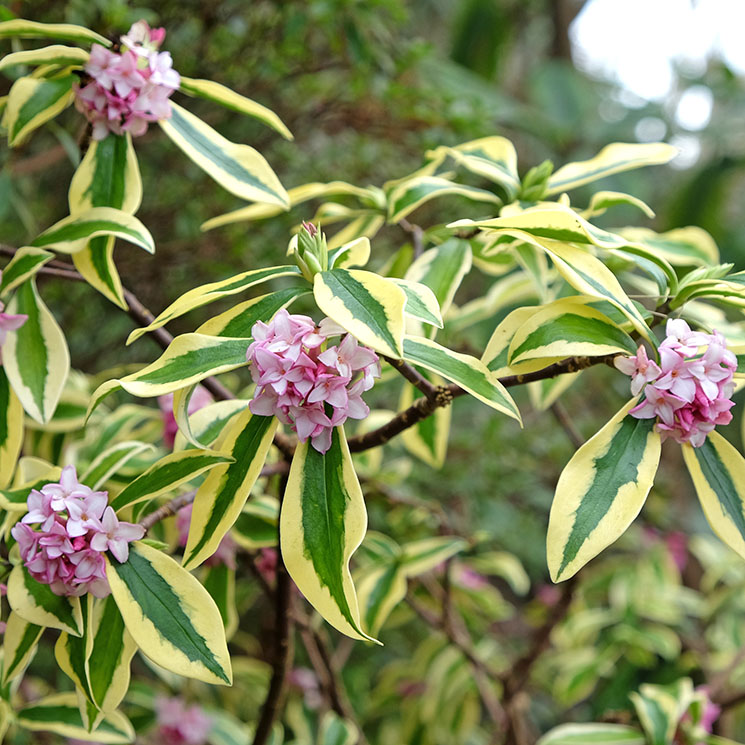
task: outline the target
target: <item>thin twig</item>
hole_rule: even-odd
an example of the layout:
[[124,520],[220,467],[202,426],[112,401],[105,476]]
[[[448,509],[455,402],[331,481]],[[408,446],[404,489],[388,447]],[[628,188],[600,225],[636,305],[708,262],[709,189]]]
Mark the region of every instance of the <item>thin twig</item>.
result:
[[578,449],[583,445],[585,441],[567,411],[565,407],[561,402],[557,400],[549,407],[555,418],[560,425],[575,448]]
[[423,253],[424,232],[422,228],[418,225],[411,223],[403,217],[398,223],[411,237],[414,251],[414,259],[418,258]]
[[161,520],[174,515],[182,508],[187,505],[192,503],[196,495],[196,491],[190,491],[178,496],[146,516],[141,520],[139,524],[144,527],[146,532]]

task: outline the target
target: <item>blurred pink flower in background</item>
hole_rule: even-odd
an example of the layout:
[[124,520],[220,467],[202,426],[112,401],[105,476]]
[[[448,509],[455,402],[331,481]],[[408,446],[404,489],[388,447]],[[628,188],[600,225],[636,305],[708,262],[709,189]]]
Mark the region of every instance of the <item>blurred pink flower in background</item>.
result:
[[202,745],[206,743],[213,722],[197,704],[187,707],[182,698],[158,696],[155,701],[156,721],[162,745]]
[[[158,402],[162,417],[164,426],[163,437],[164,443],[168,448],[172,448],[178,431],[178,427],[173,412],[173,394],[169,393],[158,397]],[[202,386],[197,386],[192,395],[188,407],[188,414],[190,415],[203,408],[213,402],[211,394]]]

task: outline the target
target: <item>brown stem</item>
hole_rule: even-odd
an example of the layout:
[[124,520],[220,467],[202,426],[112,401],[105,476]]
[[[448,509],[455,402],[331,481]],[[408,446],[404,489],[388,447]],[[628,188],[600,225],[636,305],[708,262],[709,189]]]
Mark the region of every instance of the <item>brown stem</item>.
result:
[[403,217],[398,224],[410,235],[411,235],[415,259],[419,257],[423,251],[424,245],[424,230],[418,225],[411,223]]
[[[410,407],[399,413],[383,426],[369,432],[351,438],[347,441],[351,452],[359,452],[385,444],[393,437],[431,415],[436,408],[448,405],[452,399],[465,394],[465,390],[454,384],[439,387],[436,398],[418,398]],[[571,357],[533,372],[502,377],[498,381],[505,387],[511,387],[538,380],[542,380],[578,371],[597,364],[606,364],[611,365],[616,355],[606,355],[594,357]]]
[[575,449],[579,449],[583,445],[585,441],[564,406],[560,401],[556,401],[549,407],[555,418],[565,432]]
[[439,392],[439,387],[431,383],[412,366],[401,359],[391,358],[387,356],[383,358],[402,375],[407,380],[423,393],[427,399],[436,399]]
[[[292,663],[291,642],[292,619],[291,614],[291,601],[292,583],[279,550],[277,554],[276,579],[274,592],[275,612],[275,637],[271,663],[272,667],[272,675],[268,691],[261,709],[252,745],[267,745],[273,724],[279,713],[284,696],[287,674]],[[287,484],[287,477],[283,477],[279,495],[281,504]]]

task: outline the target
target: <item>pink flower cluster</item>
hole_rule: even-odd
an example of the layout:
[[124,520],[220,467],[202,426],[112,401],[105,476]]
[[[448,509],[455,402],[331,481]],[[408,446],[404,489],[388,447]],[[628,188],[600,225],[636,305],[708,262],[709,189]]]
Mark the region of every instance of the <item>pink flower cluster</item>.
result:
[[[104,552],[108,550],[121,564],[127,560],[129,552],[129,542],[144,537],[143,526],[119,521],[108,501],[107,493],[93,490],[79,482],[73,465],[64,467],[59,482],[47,484],[39,490],[32,490],[27,500],[28,512],[10,531],[18,544],[21,557],[31,576],[41,583],[48,584],[56,595],[79,596],[89,592],[96,597],[105,597],[111,592],[105,572]],[[39,530],[32,529],[30,525],[39,525]]]
[[[373,386],[373,379],[380,376],[380,362],[375,352],[359,345],[353,336],[329,319],[324,319],[318,328],[308,316],[290,314],[282,308],[267,325],[259,320],[252,328],[253,341],[247,351],[247,358],[252,366],[252,375],[257,387],[249,408],[254,414],[266,416],[274,415],[295,431],[302,442],[309,438],[316,451],[324,453],[330,448],[333,428],[344,423],[347,418],[362,419],[369,415],[369,409],[360,396]],[[322,349],[328,337],[346,334],[340,344]]]
[[171,114],[170,95],[180,86],[180,76],[172,67],[171,53],[157,51],[165,36],[165,29],[151,29],[144,20],[133,25],[128,34],[121,38],[122,45],[120,54],[93,43],[89,60],[84,69],[92,80],[76,90],[76,107],[86,116],[93,126],[92,136],[94,140],[102,140],[111,132],[118,134],[128,132],[134,136],[144,135],[149,122],[169,118]]
[[632,377],[631,390],[634,395],[644,392],[645,398],[629,412],[636,418],[657,418],[655,429],[665,438],[671,438],[680,443],[689,443],[695,447],[701,446],[715,426],[728,424],[732,418],[730,408],[735,404],[730,398],[734,391],[733,374],[737,366],[736,356],[727,349],[724,337],[715,331],[711,334],[692,331],[686,322],[681,319],[668,320],[666,328],[667,335],[659,347],[659,364],[648,358],[645,349],[640,346],[636,356],[615,358],[615,365],[619,370]]
[[198,705],[187,707],[181,698],[175,698],[157,697],[155,703],[156,715],[158,727],[158,734],[161,738],[160,742],[164,745],[204,745],[212,727],[212,721]]

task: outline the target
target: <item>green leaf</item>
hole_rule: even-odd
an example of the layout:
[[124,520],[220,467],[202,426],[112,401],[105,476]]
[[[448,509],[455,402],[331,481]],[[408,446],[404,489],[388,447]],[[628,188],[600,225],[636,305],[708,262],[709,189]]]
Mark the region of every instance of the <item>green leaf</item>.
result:
[[278,266],[262,269],[251,270],[220,281],[211,283],[191,289],[171,304],[152,321],[148,326],[136,329],[132,332],[127,340],[128,345],[143,335],[164,325],[170,321],[194,309],[215,301],[244,291],[258,284],[280,277],[301,274],[297,266]]
[[179,90],[189,95],[200,97],[212,101],[232,110],[255,118],[274,129],[288,140],[294,139],[292,134],[272,110],[214,81],[198,79],[193,79],[181,76]]
[[33,277],[18,288],[7,309],[9,314],[25,314],[29,319],[16,331],[9,332],[3,348],[3,365],[9,381],[25,410],[36,421],[43,424],[50,420],[58,403],[70,369],[70,358],[64,334],[38,293]]
[[231,535],[240,546],[250,551],[255,551],[261,548],[278,546],[278,531],[279,505],[277,500],[271,497],[253,497],[244,507],[235,524]]
[[73,253],[84,248],[89,241],[99,236],[115,236],[140,247],[152,254],[156,251],[153,238],[145,226],[135,217],[121,210],[110,207],[95,207],[65,218],[46,230],[31,242],[30,246],[50,248],[62,253]]
[[601,356],[618,352],[635,354],[638,345],[630,336],[604,315],[588,304],[597,300],[590,297],[577,296],[561,299],[535,309],[528,319],[513,336],[508,353],[510,365],[535,359],[551,359],[575,356]]
[[190,449],[167,455],[159,460],[133,481],[128,484],[109,504],[117,511],[143,501],[153,499],[167,492],[173,491],[179,486],[212,468],[233,461],[227,454],[204,450]]
[[[101,141],[92,141],[71,182],[68,198],[71,215],[83,212],[95,207],[112,207],[133,215],[139,208],[142,196],[142,186],[138,165],[130,134],[119,136],[111,133]],[[94,238],[73,254],[73,261],[77,269],[92,286],[110,300],[124,309],[127,308],[119,276],[113,261],[114,236],[103,235]]]
[[371,272],[360,270],[335,269],[316,274],[314,281],[314,296],[320,310],[339,324],[364,344],[383,354],[397,357],[401,356],[404,327],[404,310],[406,303],[406,293],[392,281]]
[[557,194],[606,177],[613,174],[650,165],[666,164],[678,153],[678,149],[665,143],[649,143],[637,144],[615,143],[605,147],[593,158],[585,161],[567,164],[556,171],[549,179],[546,195]]
[[[61,45],[53,45],[46,47],[20,51],[6,55],[0,61],[0,71],[16,66],[25,65],[35,66],[40,65],[52,65],[81,67],[89,60],[90,54],[84,50],[78,48]],[[2,28],[0,23],[0,38],[2,35]]]
[[214,553],[223,537],[236,521],[260,473],[271,445],[278,421],[275,417],[253,416],[248,408],[228,428],[221,450],[232,457],[232,462],[213,470],[197,491],[183,562],[184,567],[191,570],[200,564]]
[[215,602],[219,610],[225,629],[226,636],[229,640],[238,628],[238,615],[235,603],[235,579],[236,571],[223,563],[208,567],[203,579],[203,585]]
[[250,146],[230,142],[204,122],[175,103],[171,103],[171,116],[158,122],[166,134],[182,151],[223,188],[245,200],[275,204],[289,210],[290,204],[287,193],[263,156]]
[[568,578],[623,534],[640,511],[652,485],[659,461],[661,446],[660,435],[654,431],[655,420],[651,419],[637,419],[627,413],[637,403],[636,398],[626,405],[597,433],[574,454],[560,476],[550,514],[547,539],[547,558],[552,580],[557,582]]
[[391,612],[402,602],[406,595],[407,589],[407,579],[401,568],[394,562],[378,566],[374,565],[365,569],[357,579],[357,590],[362,622],[370,634],[377,636]]
[[637,729],[623,725],[599,723],[574,723],[561,725],[551,730],[538,740],[537,745],[647,745],[644,735]]
[[507,391],[480,360],[445,348],[433,341],[420,337],[407,337],[404,342],[404,353],[403,358],[407,361],[436,373],[460,386],[487,405],[521,422],[520,413],[515,403]]
[[18,565],[11,571],[8,581],[7,599],[12,610],[27,622],[40,626],[59,629],[75,636],[80,636],[83,632],[82,615],[79,598],[59,596],[54,594],[49,586],[33,579],[24,566]]
[[94,42],[107,47],[111,46],[111,42],[100,34],[81,26],[70,24],[52,24],[40,23],[23,19],[14,19],[0,23],[0,38],[53,38],[81,43]]
[[688,444],[682,447],[685,462],[692,479],[706,518],[715,534],[726,544],[745,559],[745,458],[715,430],[709,434],[701,446],[695,448]]
[[406,272],[405,279],[426,285],[432,290],[436,298],[443,316],[447,314],[456,293],[465,275],[470,271],[472,264],[472,252],[469,242],[456,238],[450,238],[439,246],[428,250],[422,253]]
[[9,682],[23,672],[36,650],[38,642],[44,629],[40,626],[28,622],[16,613],[12,611],[8,618],[5,632],[3,638],[3,661],[2,686],[6,686]]
[[368,522],[364,502],[342,427],[336,427],[333,431],[331,447],[324,455],[316,451],[307,440],[298,444],[292,463],[280,515],[280,542],[282,557],[289,573],[298,588],[324,619],[342,633],[356,639],[375,641],[362,630],[357,598],[349,568],[350,558],[363,539]]
[[[77,79],[73,74],[60,78],[47,79],[28,77],[22,77],[15,81],[9,92],[3,118],[3,124],[8,133],[8,140],[11,147],[21,145],[33,131],[60,113],[72,103],[74,96],[72,85]],[[0,23],[0,36],[2,29]]]
[[107,560],[106,570],[112,593],[129,632],[141,651],[157,664],[177,674],[215,684],[231,685],[232,677],[229,657],[220,613],[212,598],[197,580],[167,555],[140,542],[134,542],[130,547],[128,560],[123,563]]
[[2,278],[0,282],[0,295],[7,294],[35,275],[41,267],[54,258],[54,254],[45,250],[28,246],[17,249],[11,261],[2,269]]
[[129,720],[119,712],[110,712],[92,733],[85,727],[79,708],[76,693],[61,693],[48,696],[20,710],[17,715],[17,723],[27,730],[52,732],[65,737],[111,745],[130,743],[134,741],[135,733]]
[[5,370],[0,365],[0,488],[4,488],[9,484],[15,470],[17,461],[21,451],[24,430],[23,409],[19,400],[10,386]]
[[397,223],[423,204],[437,197],[449,195],[456,195],[477,201],[500,205],[502,201],[493,193],[483,189],[454,183],[446,178],[435,176],[421,175],[398,183],[388,190],[388,223]]
[[360,733],[353,721],[339,717],[334,711],[326,711],[321,719],[318,740],[318,745],[354,745],[360,740]]

